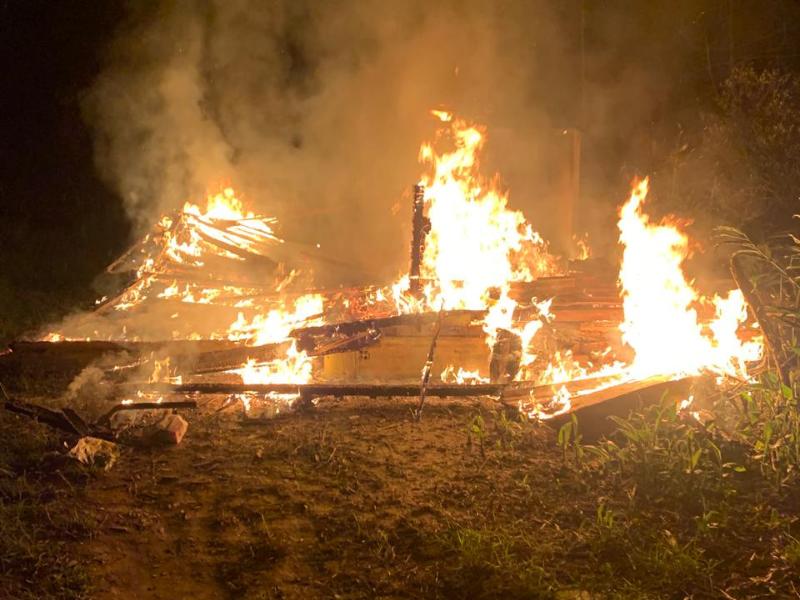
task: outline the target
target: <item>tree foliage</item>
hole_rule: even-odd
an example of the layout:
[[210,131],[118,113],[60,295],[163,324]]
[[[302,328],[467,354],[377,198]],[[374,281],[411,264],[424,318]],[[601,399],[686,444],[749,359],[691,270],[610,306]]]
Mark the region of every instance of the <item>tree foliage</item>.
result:
[[800,76],[774,69],[760,71],[748,66],[735,68],[721,86],[716,103],[717,111],[705,117],[705,125],[697,141],[692,142],[684,140],[672,156],[665,200],[671,210],[692,216],[702,224],[726,223],[753,232],[768,232],[787,228],[791,216],[798,211],[798,198],[800,194]]

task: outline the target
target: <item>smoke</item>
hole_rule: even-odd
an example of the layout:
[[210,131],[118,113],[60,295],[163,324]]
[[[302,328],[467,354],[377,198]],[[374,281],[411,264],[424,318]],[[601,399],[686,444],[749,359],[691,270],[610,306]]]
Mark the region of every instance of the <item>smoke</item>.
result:
[[159,210],[180,206],[179,199],[190,199],[210,182],[209,178],[229,171],[231,151],[215,121],[209,117],[202,103],[205,92],[203,77],[199,70],[203,51],[203,27],[196,15],[160,10],[158,14],[149,16],[147,23],[133,28],[113,46],[108,66],[98,79],[84,103],[86,117],[95,129],[96,160],[102,174],[117,188],[134,223],[141,228],[150,224]]
[[85,115],[95,134],[97,165],[104,177],[118,191],[139,234],[162,215],[225,184],[232,184],[243,196],[247,205],[280,219],[282,236],[295,241],[321,245],[331,256],[354,263],[354,277],[393,277],[405,266],[409,223],[408,189],[420,176],[417,154],[421,142],[432,137],[436,126],[427,111],[441,105],[489,126],[489,167],[510,171],[512,183],[542,174],[537,159],[553,125],[537,107],[537,57],[542,58],[542,43],[558,37],[543,2],[422,1],[341,0],[324,3],[299,0],[220,0],[208,3],[178,2],[144,10],[135,3],[108,54],[105,67],[84,100]]
[[[207,2],[178,1],[147,7],[134,2],[107,56],[102,73],[84,98],[85,115],[95,134],[98,167],[122,198],[140,233],[161,215],[224,184],[233,184],[249,205],[280,219],[284,238],[320,246],[332,257],[354,263],[353,276],[367,281],[394,276],[405,267],[409,225],[408,190],[421,174],[416,158],[420,143],[432,137],[436,127],[427,110],[443,106],[488,127],[484,172],[499,172],[511,192],[511,207],[520,208],[546,239],[554,240],[559,206],[552,190],[560,148],[555,133],[569,126],[582,129],[581,206],[576,208],[577,232],[587,228],[615,248],[615,214],[633,175],[659,175],[681,136],[703,128],[699,115],[713,105],[717,85],[726,75],[731,62],[728,32],[734,10],[740,19],[759,24],[750,42],[739,40],[740,54],[785,21],[780,12],[707,0],[677,5],[652,3],[632,9],[623,1],[473,0],[329,0],[214,0]],[[662,186],[654,185],[653,198],[657,205]]]

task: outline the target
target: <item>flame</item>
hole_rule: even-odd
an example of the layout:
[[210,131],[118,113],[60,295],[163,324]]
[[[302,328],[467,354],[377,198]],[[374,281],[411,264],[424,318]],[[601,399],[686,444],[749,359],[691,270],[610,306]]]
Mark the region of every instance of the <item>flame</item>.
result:
[[391,296],[398,311],[403,313],[439,310],[487,310],[483,327],[489,347],[493,347],[500,329],[511,331],[523,338],[526,365],[533,360],[527,353],[528,344],[542,325],[538,320],[521,326],[514,323],[518,304],[510,295],[510,284],[519,281],[531,281],[539,276],[557,272],[556,259],[548,253],[547,245],[521,212],[508,208],[508,194],[500,187],[498,178],[486,179],[480,174],[478,157],[485,141],[485,131],[445,111],[433,110],[432,114],[444,125],[437,135],[437,141],[450,147],[440,153],[427,142],[420,147],[419,159],[430,171],[419,180],[424,189],[424,203],[430,224],[421,265],[421,276],[425,282],[419,295],[409,294],[410,280],[407,274],[401,277],[386,295]]
[[[233,189],[229,187],[208,195],[204,207],[187,201],[177,214],[161,216],[152,232],[110,269],[136,268],[135,282],[118,296],[106,302],[105,298],[96,302],[100,311],[112,310],[123,313],[133,310],[145,302],[164,301],[237,308],[253,308],[253,312],[266,310],[256,302],[270,287],[257,279],[250,285],[246,277],[248,270],[236,266],[249,258],[263,258],[271,264],[270,249],[284,242],[273,232],[274,218],[259,216],[246,208]],[[208,323],[209,331],[202,335],[179,328],[173,332],[173,338],[224,337],[231,322],[238,317],[232,309],[229,316],[224,316],[222,311],[215,313],[220,324]],[[275,293],[281,293],[297,276],[295,269],[286,275],[278,268],[274,288]],[[131,339],[124,331],[112,329],[105,337],[109,339]],[[171,311],[172,318],[179,319],[181,312]],[[63,331],[51,334],[67,337]],[[84,335],[68,337],[83,339]],[[103,323],[107,330],[111,322]]]
[[201,211],[198,206],[188,202],[184,205],[183,212],[186,214],[192,214],[202,218],[217,220],[225,220],[236,221],[248,218],[255,218],[254,212],[245,212],[243,204],[236,196],[234,189],[230,187],[226,187],[220,193],[214,194],[208,196],[205,211]]
[[468,370],[461,367],[456,368],[454,365],[448,365],[441,373],[440,378],[444,383],[467,384],[488,383],[489,379],[481,376],[478,370]]
[[153,362],[154,363],[153,370],[148,379],[149,383],[166,382],[178,384],[182,383],[182,378],[180,375],[176,376],[172,376],[171,362],[170,357],[168,356],[162,359],[154,359]]
[[760,359],[762,349],[760,342],[743,342],[736,333],[747,317],[744,299],[739,289],[711,299],[716,311],[715,317],[706,329],[699,323],[696,305],[704,300],[687,280],[682,267],[688,255],[688,238],[674,225],[669,223],[653,224],[642,209],[648,190],[648,179],[634,184],[629,200],[621,207],[619,220],[620,242],[624,248],[619,280],[622,292],[625,320],[620,327],[623,341],[635,351],[635,358],[629,370],[639,378],[657,374],[692,375],[706,369],[724,375],[747,377],[744,362]]
[[[677,378],[709,371],[718,375],[749,379],[747,363],[761,359],[764,347],[760,339],[742,340],[738,332],[745,326],[748,316],[743,294],[737,288],[722,296],[703,297],[687,279],[682,267],[689,254],[687,236],[672,222],[653,224],[642,209],[648,190],[648,179],[634,183],[629,200],[621,207],[618,225],[623,254],[619,275],[619,284],[623,300],[624,320],[619,327],[623,341],[634,350],[634,360],[629,364],[617,362],[599,368],[575,363],[569,353],[556,352],[549,363],[537,376],[537,382],[550,384],[598,377],[598,385],[574,395],[562,385],[551,398],[545,411],[539,402],[521,403],[521,409],[538,418],[551,418],[569,410],[575,398],[622,382],[659,375]],[[714,306],[714,317],[705,325],[700,320],[696,308],[704,304]],[[679,407],[685,410],[691,403],[691,397]]]
[[[270,225],[276,221],[271,218],[262,218],[245,209],[232,188],[228,187],[221,192],[207,196],[206,209],[202,210],[196,205],[188,202],[184,205],[181,218],[188,225],[176,234],[173,228],[173,221],[168,217],[162,218],[161,225],[166,241],[166,253],[175,262],[203,266],[202,258],[204,254],[214,254],[235,260],[245,260],[233,251],[204,242],[204,237],[231,247],[253,251],[257,247],[259,240],[267,239],[281,242],[275,235]],[[222,230],[214,226],[218,222],[231,222],[230,226]]]
[[227,334],[228,339],[236,341],[244,341],[251,345],[260,345],[282,341],[289,337],[291,331],[302,324],[309,324],[314,318],[319,319],[322,315],[324,302],[322,296],[318,294],[306,294],[297,299],[290,308],[279,308],[273,309],[264,314],[256,314],[249,322],[240,311],[236,320],[229,326]]
[[480,174],[478,156],[485,140],[485,133],[481,128],[459,119],[450,119],[441,137],[448,139],[454,148],[438,155],[430,144],[423,144],[419,159],[431,168],[431,173],[423,177],[420,182],[425,188],[424,200],[431,226],[426,242],[422,265],[422,276],[434,282],[426,291],[427,307],[444,306],[445,310],[458,309],[480,309],[486,306],[489,290],[502,288],[512,281],[532,281],[535,276],[555,272],[555,263],[540,235],[535,232],[522,213],[508,208],[508,196],[500,187],[497,179],[485,180]]
[[452,121],[453,117],[453,113],[447,111],[434,109],[430,111],[432,115],[439,119],[440,121],[444,122],[448,122]]
[[301,384],[311,382],[313,366],[312,360],[305,351],[299,351],[293,342],[285,356],[275,360],[264,362],[258,362],[254,359],[249,359],[242,368],[229,371],[240,376],[244,384],[261,384],[278,383]]
[[[537,357],[532,344],[541,330],[554,319],[551,299],[525,298],[520,306],[518,283],[559,273],[559,261],[523,214],[510,208],[508,195],[496,178],[485,178],[480,171],[480,154],[486,141],[485,129],[439,109],[431,111],[441,126],[433,142],[420,145],[419,160],[427,169],[421,180],[425,213],[430,225],[422,255],[420,289],[412,295],[410,277],[405,275],[389,287],[364,290],[362,296],[342,296],[339,305],[347,316],[371,314],[369,310],[405,313],[447,310],[482,310],[481,325],[488,347],[508,345],[521,364],[516,377],[553,387],[545,403],[532,399],[523,407],[530,415],[545,419],[570,410],[577,397],[626,380],[656,376],[678,377],[708,370],[721,376],[747,377],[747,363],[762,356],[760,341],[743,341],[738,335],[747,322],[746,304],[739,289],[709,298],[701,296],[684,275],[683,265],[688,256],[688,238],[673,222],[651,223],[643,208],[648,189],[647,179],[634,184],[629,200],[620,208],[618,225],[623,254],[618,281],[625,315],[620,330],[623,342],[632,348],[634,358],[628,365],[604,356],[601,365],[579,364],[568,350]],[[137,256],[137,282],[119,297],[108,302],[113,310],[126,311],[147,300],[192,304],[207,304],[230,309],[208,336],[261,345],[286,341],[295,327],[324,323],[324,296],[310,293],[287,299],[286,288],[298,278],[298,272],[275,269],[278,274],[271,284],[228,282],[203,283],[181,274],[192,273],[213,281],[216,269],[254,258],[274,267],[269,250],[284,242],[272,231],[275,219],[256,216],[245,207],[231,187],[206,197],[205,208],[187,202],[178,214],[162,217]],[[253,359],[229,372],[240,376],[245,383],[308,383],[312,378],[314,361],[293,342],[282,357],[264,363]],[[441,374],[441,380],[462,383],[487,381],[479,374],[451,364]],[[598,377],[595,387],[572,394],[566,382]],[[171,380],[169,361],[155,364],[152,381]],[[590,251],[585,237],[574,239],[580,259],[589,258]],[[164,312],[178,323],[182,313],[171,303]],[[715,313],[706,323],[697,314],[700,306]],[[46,339],[66,339],[62,332],[53,332]],[[265,299],[265,291],[281,295],[279,299]],[[201,338],[175,331],[173,337]]]
[[584,233],[582,236],[573,235],[573,241],[575,245],[575,256],[576,260],[583,261],[587,260],[592,257],[592,250],[589,244],[589,238],[588,233]]
[[566,387],[562,385],[554,395],[550,404],[550,410],[546,413],[541,410],[537,412],[537,416],[541,419],[551,418],[568,412],[572,406],[572,395]]

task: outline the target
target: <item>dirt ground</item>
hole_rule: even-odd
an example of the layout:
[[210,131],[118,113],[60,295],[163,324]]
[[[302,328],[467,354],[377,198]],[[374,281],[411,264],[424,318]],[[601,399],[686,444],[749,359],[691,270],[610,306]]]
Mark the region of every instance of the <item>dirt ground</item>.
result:
[[[512,520],[522,520],[525,528],[548,525],[537,509],[558,473],[553,471],[554,436],[544,428],[530,431],[518,448],[497,446],[507,432],[499,431],[486,404],[437,402],[427,407],[421,424],[409,418],[413,403],[405,400],[324,402],[318,408],[251,425],[215,416],[196,418],[184,443],[167,451],[129,451],[116,468],[86,486],[83,508],[101,524],[96,534],[77,550],[91,560],[90,572],[97,597],[142,598],[197,598],[428,597],[459,591],[448,559],[450,534],[462,529],[491,527],[499,519],[504,530]],[[484,432],[472,423],[479,414],[487,415]]]
[[[552,482],[558,478],[559,458],[553,432],[542,426],[525,428],[507,420],[488,400],[431,401],[419,424],[411,418],[413,399],[322,401],[317,407],[256,422],[244,421],[235,415],[189,414],[190,430],[181,445],[165,449],[125,449],[118,463],[108,472],[98,472],[72,489],[74,506],[91,532],[85,538],[68,544],[67,552],[85,567],[92,598],[190,598],[465,597],[493,595],[482,572],[466,573],[460,546],[481,540],[466,540],[461,536],[488,529],[505,530],[558,527],[540,509],[546,504],[568,512],[574,510],[574,499],[554,497]],[[544,572],[536,577],[547,592],[551,577]]]

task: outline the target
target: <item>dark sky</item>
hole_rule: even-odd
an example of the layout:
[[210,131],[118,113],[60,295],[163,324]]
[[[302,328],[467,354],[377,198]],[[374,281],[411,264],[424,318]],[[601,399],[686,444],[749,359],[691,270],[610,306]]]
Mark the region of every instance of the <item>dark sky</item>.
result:
[[[130,228],[118,197],[100,181],[93,164],[92,141],[81,115],[80,99],[100,71],[106,48],[127,12],[121,0],[6,0],[0,3],[0,66],[4,83],[0,92],[0,282],[8,288],[58,291],[84,286],[129,243]],[[631,171],[650,167],[654,158],[641,150],[668,145],[678,123],[696,123],[699,109],[708,105],[718,79],[723,78],[733,60],[795,69],[800,58],[798,2],[787,0],[723,0],[646,2],[586,0],[585,31],[587,94],[585,165],[590,190],[592,181],[624,186]],[[650,74],[642,78],[654,100],[638,112],[631,110],[639,101],[605,108],[602,128],[592,120],[593,92],[606,90],[630,72]],[[577,52],[580,47],[580,0],[563,3],[566,29],[565,51]],[[553,89],[543,82],[541,102],[554,108],[575,103],[581,79],[576,72],[573,90]]]
[[106,44],[123,14],[122,4],[114,0],[92,1],[60,0],[53,2],[38,0],[13,0],[0,3],[0,70],[3,80],[0,96],[0,263],[1,276],[14,288],[57,289],[84,284],[127,243],[128,227],[119,201],[97,178],[93,166],[91,138],[81,118],[79,101],[82,93],[91,83],[100,68],[101,48]]

